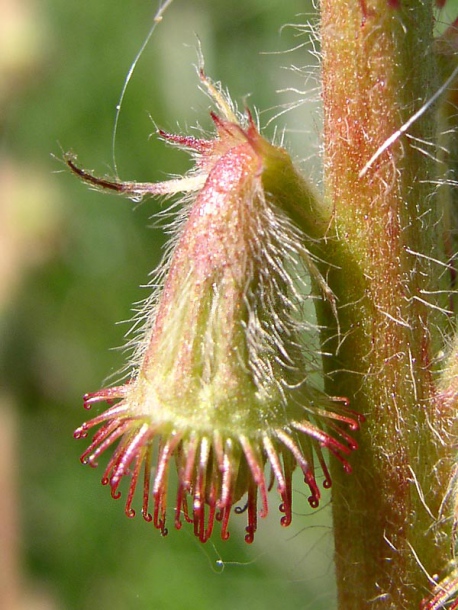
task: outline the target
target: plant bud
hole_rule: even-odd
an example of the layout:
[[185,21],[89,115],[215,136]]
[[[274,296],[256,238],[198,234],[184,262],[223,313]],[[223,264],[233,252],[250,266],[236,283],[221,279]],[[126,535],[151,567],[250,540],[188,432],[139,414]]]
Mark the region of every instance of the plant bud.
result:
[[[311,331],[302,321],[304,291],[310,292],[309,273],[330,297],[305,245],[309,239],[296,224],[301,216],[299,196],[312,202],[311,190],[295,170],[285,150],[268,143],[259,133],[251,116],[237,114],[218,88],[201,76],[220,113],[211,115],[217,132],[212,140],[160,133],[167,141],[191,151],[197,161],[193,172],[181,179],[155,184],[106,181],[78,168],[72,159],[66,160],[73,171],[91,184],[135,197],[191,192],[186,198],[180,225],[158,273],[163,285],[144,305],[145,330],[134,354],[130,381],[123,386],[105,389],[85,397],[86,408],[99,401],[118,402],[76,430],[75,437],[85,437],[90,429],[100,425],[81,460],[94,466],[105,449],[118,442],[102,478],[117,499],[122,478],[130,477],[125,513],[133,517],[132,504],[139,477],[143,477],[143,516],[165,535],[169,469],[174,463],[178,479],[175,500],[175,527],[179,529],[183,520],[193,523],[195,535],[203,542],[211,536],[215,521],[221,521],[221,538],[228,539],[228,521],[234,504],[244,501],[247,515],[246,542],[252,542],[256,530],[260,495],[260,517],[268,515],[268,490],[275,482],[281,499],[282,525],[289,526],[292,516],[292,471],[298,466],[310,491],[309,503],[316,507],[321,495],[315,476],[314,462],[317,457],[324,473],[324,488],[332,485],[321,448],[329,449],[350,472],[347,456],[357,445],[344,428],[357,431],[361,417],[348,410],[345,399],[327,396],[311,384],[308,372],[316,358],[309,335]],[[309,218],[310,233],[318,232],[316,219]]]

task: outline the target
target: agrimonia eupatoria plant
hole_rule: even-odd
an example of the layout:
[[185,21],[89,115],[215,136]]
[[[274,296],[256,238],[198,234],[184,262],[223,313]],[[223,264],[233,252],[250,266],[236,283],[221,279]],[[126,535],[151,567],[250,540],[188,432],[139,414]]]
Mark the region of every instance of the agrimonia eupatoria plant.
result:
[[[138,478],[143,477],[143,516],[165,533],[168,471],[172,462],[176,465],[175,526],[189,520],[201,541],[209,539],[217,520],[226,539],[232,507],[246,498],[248,543],[254,539],[258,513],[267,514],[267,491],[275,483],[281,498],[282,524],[289,525],[292,513],[291,474],[299,466],[309,488],[311,506],[317,506],[321,493],[315,478],[315,461],[320,462],[326,488],[333,480],[333,513],[338,601],[340,610],[396,610],[457,608],[458,570],[455,560],[456,506],[456,419],[458,388],[458,349],[453,312],[456,244],[454,205],[456,182],[456,38],[453,24],[439,39],[433,40],[434,4],[433,0],[322,0],[320,26],[324,120],[324,198],[317,196],[293,166],[285,150],[264,140],[249,112],[238,113],[224,93],[201,73],[201,79],[216,107],[212,140],[160,133],[166,141],[192,152],[196,168],[183,178],[153,185],[97,178],[67,158],[71,170],[93,186],[134,197],[184,193],[183,208],[175,222],[175,234],[158,274],[163,288],[145,303],[145,333],[135,352],[128,384],[86,395],[86,407],[102,400],[115,403],[75,432],[79,438],[100,425],[82,459],[93,466],[104,451],[117,442],[102,479],[118,498],[121,479],[130,477],[125,511],[130,515]],[[317,367],[303,315],[303,300],[314,297],[322,346],[324,390],[311,384],[310,370]],[[323,448],[338,458],[325,463]]]
[[[193,523],[196,536],[204,543],[212,533],[215,520],[221,521],[221,538],[229,537],[228,522],[232,507],[246,496],[247,527],[246,542],[252,542],[257,526],[257,497],[260,493],[260,516],[268,515],[267,490],[275,481],[281,498],[282,525],[289,525],[292,518],[292,472],[298,465],[310,490],[309,504],[317,507],[321,494],[315,478],[315,458],[324,472],[324,487],[332,483],[321,449],[326,448],[339,459],[345,471],[351,471],[347,457],[357,445],[347,430],[356,431],[363,417],[349,410],[346,398],[330,397],[310,384],[307,373],[316,356],[307,349],[307,329],[301,318],[305,290],[311,291],[306,272],[335,311],[334,298],[310,250],[317,249],[327,227],[317,216],[308,219],[296,202],[308,200],[311,208],[318,205],[313,193],[294,168],[285,150],[266,141],[260,134],[248,110],[244,116],[235,110],[226,95],[201,72],[201,79],[219,111],[211,114],[216,132],[212,140],[160,133],[166,141],[192,152],[196,167],[184,178],[155,184],[103,180],[77,167],[71,157],[66,158],[70,169],[90,184],[130,196],[186,194],[181,213],[174,223],[174,234],[153,284],[162,285],[144,305],[144,333],[135,350],[130,381],[121,387],[113,387],[85,396],[86,408],[99,401],[120,401],[76,430],[75,437],[85,437],[90,429],[101,424],[81,460],[94,466],[100,454],[118,440],[118,445],[103,474],[103,483],[110,485],[113,497],[118,497],[121,478],[131,476],[125,512],[133,517],[132,503],[139,476],[143,476],[143,515],[165,534],[168,472],[173,460],[179,476],[175,502],[175,526],[180,529],[182,518]],[[151,480],[153,453],[157,449],[155,476]],[[264,470],[268,463],[272,474],[270,484]],[[302,233],[299,223],[305,224],[310,234]]]

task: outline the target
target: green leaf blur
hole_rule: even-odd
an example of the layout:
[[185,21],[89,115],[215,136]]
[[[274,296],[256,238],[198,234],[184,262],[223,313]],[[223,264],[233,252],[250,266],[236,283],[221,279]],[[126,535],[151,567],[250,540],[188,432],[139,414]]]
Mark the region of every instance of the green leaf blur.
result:
[[[105,458],[96,471],[82,466],[78,459],[85,446],[72,439],[73,430],[89,415],[82,410],[82,394],[99,388],[124,365],[125,353],[110,349],[124,345],[129,323],[116,324],[131,317],[132,304],[148,296],[147,276],[159,261],[165,237],[161,228],[147,228],[164,204],[150,200],[137,205],[116,196],[92,192],[65,169],[61,153],[71,150],[78,154],[78,163],[100,175],[114,176],[111,145],[115,109],[127,72],[150,27],[156,6],[149,2],[72,2],[16,0],[0,5],[0,30],[0,305],[1,309],[0,474],[2,519],[0,561],[0,608],[133,610],[189,608],[204,609],[329,609],[334,603],[331,539],[328,510],[311,513],[298,476],[292,528],[282,530],[275,506],[265,524],[261,523],[254,546],[243,543],[245,518],[241,516],[239,528],[232,524],[230,541],[198,544],[186,525],[164,538],[139,516],[130,521],[123,513],[123,502],[115,502],[100,484]],[[313,58],[302,49],[288,55],[260,54],[287,50],[308,41],[283,24],[307,21],[303,13],[313,13],[311,3],[301,1],[245,0],[175,0],[141,59],[128,88],[120,118],[116,154],[121,179],[155,181],[187,169],[188,159],[155,138],[155,124],[172,132],[197,124],[209,126],[209,101],[199,90],[194,67],[199,36],[209,75],[227,86],[237,101],[260,109],[278,107],[268,115],[261,115],[261,126],[288,100],[278,89],[306,87],[306,76],[284,70],[283,66],[313,64]],[[290,127],[285,140],[295,147],[294,125],[310,124],[311,142],[319,119],[305,106],[274,121],[268,129]],[[301,159],[313,154],[304,150],[301,133]],[[330,500],[324,493],[323,506]]]

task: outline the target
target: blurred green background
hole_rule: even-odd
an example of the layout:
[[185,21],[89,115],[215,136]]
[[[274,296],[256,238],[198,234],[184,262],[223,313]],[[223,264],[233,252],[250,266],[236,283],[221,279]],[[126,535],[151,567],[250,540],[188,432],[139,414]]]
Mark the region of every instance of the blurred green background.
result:
[[[157,4],[144,0],[115,2],[104,0],[82,3],[64,1],[0,0],[0,362],[2,367],[0,397],[0,606],[3,610],[108,609],[112,610],[175,609],[328,609],[335,607],[328,492],[324,492],[322,508],[311,513],[300,476],[295,480],[294,521],[289,529],[280,528],[279,497],[271,493],[269,517],[260,526],[253,546],[243,542],[244,517],[233,516],[229,542],[215,538],[202,546],[187,527],[164,538],[140,518],[126,519],[122,500],[116,503],[99,483],[103,468],[92,470],[78,463],[85,442],[72,440],[72,432],[88,415],[82,408],[82,394],[102,387],[109,376],[122,368],[126,356],[114,347],[123,345],[129,317],[133,304],[149,295],[142,286],[159,260],[165,236],[160,228],[150,228],[162,203],[150,200],[137,205],[118,197],[91,191],[66,170],[61,155],[70,150],[77,152],[80,165],[101,175],[113,175],[111,143],[116,106],[126,75],[152,23]],[[169,131],[185,131],[197,123],[209,128],[209,101],[199,90],[195,71],[197,35],[201,42],[208,74],[228,87],[235,101],[260,109],[267,134],[284,131],[286,144],[315,181],[319,181],[319,106],[316,88],[316,60],[305,28],[281,27],[287,24],[303,24],[317,16],[308,0],[175,0],[154,34],[133,75],[121,112],[116,149],[119,174],[124,179],[153,181],[184,172],[190,165],[186,155],[165,145],[154,136],[155,124]]]

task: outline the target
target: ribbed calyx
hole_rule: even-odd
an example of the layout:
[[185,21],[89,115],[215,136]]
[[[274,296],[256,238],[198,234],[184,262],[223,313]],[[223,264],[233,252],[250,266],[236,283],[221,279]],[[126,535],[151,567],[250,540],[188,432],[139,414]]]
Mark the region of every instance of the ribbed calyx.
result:
[[[121,479],[131,476],[125,511],[133,516],[132,501],[143,470],[143,515],[165,534],[168,470],[174,461],[178,477],[175,505],[175,526],[180,529],[182,517],[194,524],[194,533],[204,542],[211,536],[215,520],[220,521],[222,539],[229,537],[228,524],[233,505],[246,498],[247,522],[246,542],[252,542],[257,526],[258,491],[261,499],[260,516],[268,512],[267,492],[275,480],[281,499],[282,525],[289,525],[292,517],[291,477],[298,465],[310,490],[309,504],[317,507],[321,494],[315,479],[314,461],[317,457],[324,472],[324,487],[332,483],[322,453],[323,446],[337,456],[349,472],[348,454],[357,446],[346,430],[357,430],[361,418],[349,410],[344,398],[329,397],[311,385],[308,373],[317,360],[302,313],[303,301],[310,296],[309,273],[328,299],[333,299],[305,244],[314,244],[326,230],[326,220],[319,215],[319,202],[293,166],[285,150],[269,143],[260,135],[249,112],[245,117],[235,111],[220,89],[201,76],[220,113],[211,115],[217,132],[212,140],[161,133],[164,139],[192,152],[196,162],[194,170],[181,179],[154,184],[118,182],[97,178],[66,159],[72,170],[91,184],[132,196],[196,193],[186,198],[184,213],[159,275],[163,286],[145,303],[145,333],[136,350],[129,384],[86,395],[86,408],[99,401],[118,401],[105,412],[82,425],[74,435],[84,438],[90,429],[101,424],[82,460],[93,465],[110,444],[119,441],[102,478],[111,488],[113,497],[118,497]],[[267,463],[271,471],[270,480],[265,473]]]

